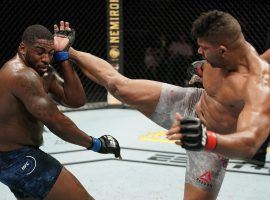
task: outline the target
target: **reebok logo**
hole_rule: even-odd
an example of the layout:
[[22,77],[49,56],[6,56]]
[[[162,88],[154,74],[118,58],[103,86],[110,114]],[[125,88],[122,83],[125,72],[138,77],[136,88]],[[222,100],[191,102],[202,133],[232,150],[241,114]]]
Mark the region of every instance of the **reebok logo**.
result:
[[196,179],[197,182],[208,187],[211,187],[212,189],[212,175],[211,171],[208,171],[206,172],[199,177],[197,178]]

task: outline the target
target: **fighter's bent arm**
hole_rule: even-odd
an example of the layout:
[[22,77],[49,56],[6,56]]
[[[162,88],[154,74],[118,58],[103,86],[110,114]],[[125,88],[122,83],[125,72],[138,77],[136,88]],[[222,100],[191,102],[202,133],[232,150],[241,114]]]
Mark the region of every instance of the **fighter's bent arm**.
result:
[[27,69],[22,69],[13,76],[13,80],[11,81],[14,85],[12,92],[14,96],[15,96],[22,101],[29,113],[30,113],[36,118],[44,124],[55,134],[59,137],[68,142],[82,146],[88,148],[92,145],[92,139],[85,133],[79,129],[77,127],[71,120],[59,111],[56,105],[47,94],[43,88],[42,82],[40,78],[33,70]]
[[201,150],[213,151],[213,152],[221,154],[229,158],[233,158],[248,159],[252,158],[257,151],[269,135],[270,129],[270,121],[269,110],[270,106],[261,112],[246,104],[238,119],[237,130],[235,133],[227,134],[223,134],[215,133],[202,127],[200,120],[197,118],[183,118],[177,113],[175,122],[167,133],[167,137],[171,140],[175,140],[175,143],[182,146],[183,148],[194,151]]
[[[248,85],[247,87],[249,91],[245,98],[245,105],[242,111],[239,116],[237,124],[237,131],[235,134],[223,135],[217,135],[217,147],[214,151],[229,157],[250,158],[254,155],[269,135],[270,129],[270,105],[269,98],[270,100],[269,84],[267,80],[251,80],[254,78],[249,78],[252,79],[248,81]],[[262,76],[256,79],[264,79]]]
[[[244,120],[245,117],[240,117],[239,120],[243,122],[238,122],[238,126],[241,126],[242,123],[244,127],[239,127],[238,131],[234,134],[223,135],[217,134],[217,146],[214,152],[219,153],[230,158],[248,158],[246,159],[252,158],[269,135],[270,129],[269,124],[270,120],[269,116],[259,115],[254,113],[250,120]],[[244,116],[244,113],[240,114]],[[249,126],[248,123],[252,123]]]
[[71,59],[73,59],[82,70],[86,76],[99,84],[105,87],[111,94],[124,103],[128,104],[137,109],[145,115],[150,116],[154,112],[160,96],[161,88],[161,83],[153,81],[147,80],[136,80],[130,79],[122,75],[115,70],[109,63],[102,59],[88,53],[83,52],[70,48],[69,53]]
[[81,82],[77,74],[74,70],[69,60],[66,60],[59,64],[62,72],[63,79],[62,79],[57,75],[59,74],[54,73],[54,78],[50,86],[49,91],[58,102],[71,107],[79,107],[84,105],[86,101],[86,96]]
[[269,87],[270,83],[269,80],[270,80],[268,71],[266,71],[260,76],[252,76],[248,78],[246,88],[243,92],[244,107],[241,112],[238,118],[236,132],[228,134],[223,134],[215,133],[203,126],[201,122],[198,118],[194,117],[181,118],[180,114],[176,114],[175,122],[167,133],[168,140],[176,140],[176,144],[180,145],[184,148],[190,150],[206,150],[218,153],[230,158],[252,158],[259,148],[266,140],[269,135],[270,129],[270,91]]

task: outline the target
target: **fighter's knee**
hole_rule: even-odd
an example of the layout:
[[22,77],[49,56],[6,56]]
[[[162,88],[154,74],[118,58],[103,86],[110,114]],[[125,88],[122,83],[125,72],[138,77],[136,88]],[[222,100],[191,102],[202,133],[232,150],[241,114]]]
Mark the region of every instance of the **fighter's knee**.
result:
[[116,77],[110,77],[107,82],[106,85],[106,87],[111,93],[117,90],[117,88],[120,82],[119,81]]

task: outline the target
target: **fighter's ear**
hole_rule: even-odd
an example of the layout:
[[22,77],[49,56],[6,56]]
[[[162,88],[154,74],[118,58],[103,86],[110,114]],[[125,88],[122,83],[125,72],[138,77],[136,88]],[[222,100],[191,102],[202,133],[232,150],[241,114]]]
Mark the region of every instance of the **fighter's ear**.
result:
[[19,46],[19,47],[18,51],[22,54],[25,54],[26,50],[26,46],[24,42],[21,42]]
[[228,50],[226,46],[222,45],[220,47],[220,52],[223,57],[227,51]]

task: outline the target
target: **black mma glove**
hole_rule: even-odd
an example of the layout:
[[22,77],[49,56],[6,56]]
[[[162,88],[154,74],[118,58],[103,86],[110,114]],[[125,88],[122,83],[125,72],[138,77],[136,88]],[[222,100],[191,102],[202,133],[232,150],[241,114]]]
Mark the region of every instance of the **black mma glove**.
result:
[[191,64],[192,65],[187,68],[187,73],[190,80],[189,81],[189,85],[199,87],[204,87],[202,86],[203,74],[203,66],[206,61],[204,60],[199,60],[201,61],[196,61]]
[[116,158],[121,158],[120,151],[120,147],[118,142],[113,136],[109,135],[104,135],[99,138],[95,138],[90,136],[92,139],[92,146],[86,149],[92,150],[99,153],[106,154],[114,154]]
[[69,59],[69,55],[68,50],[73,43],[74,43],[75,39],[75,30],[73,29],[69,30],[60,30],[56,32],[55,31],[54,37],[61,37],[68,38],[69,41],[65,48],[61,51],[58,51],[54,53],[54,61],[57,63],[62,62]]
[[183,136],[181,140],[182,144],[182,147],[188,150],[194,151],[205,150],[210,150],[210,151],[215,149],[217,145],[217,138],[215,133],[211,131],[207,131],[206,127],[201,123],[200,119],[193,117],[192,117],[181,118],[180,123],[181,128],[180,132]]

